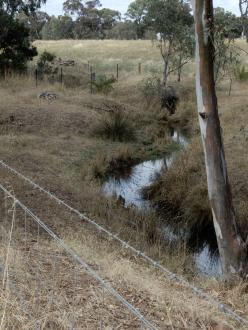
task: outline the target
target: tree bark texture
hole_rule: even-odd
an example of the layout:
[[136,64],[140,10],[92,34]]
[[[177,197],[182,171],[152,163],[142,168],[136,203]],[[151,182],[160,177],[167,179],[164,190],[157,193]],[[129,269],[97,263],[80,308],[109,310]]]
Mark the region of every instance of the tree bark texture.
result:
[[220,255],[224,277],[228,282],[243,274],[245,267],[245,245],[241,237],[239,227],[236,220],[232,199],[231,190],[229,182],[222,138],[214,78],[214,54],[213,17],[213,0],[192,0],[192,5],[194,10],[195,22],[196,44],[196,89],[199,119],[201,133],[204,151],[208,185],[208,190],[214,225],[217,238]]

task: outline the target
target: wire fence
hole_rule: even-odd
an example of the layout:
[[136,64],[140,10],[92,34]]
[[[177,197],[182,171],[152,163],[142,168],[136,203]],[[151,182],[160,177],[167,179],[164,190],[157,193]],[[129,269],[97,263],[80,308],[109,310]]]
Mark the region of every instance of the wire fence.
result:
[[120,327],[130,329],[148,329],[155,330],[156,328],[140,311],[131,304],[105,280],[69,246],[60,238],[38,217],[0,183],[0,189],[3,196],[5,217],[2,222],[1,239],[1,259],[5,261],[2,270],[2,287],[0,291],[2,298],[0,304],[2,312],[0,328],[13,328],[18,329],[25,324],[34,329],[46,328],[59,329],[74,329],[78,328],[89,329],[103,329],[110,326],[116,329]]
[[46,195],[50,199],[55,201],[59,206],[59,207],[63,207],[75,215],[80,219],[96,229],[107,237],[113,240],[118,242],[124,249],[128,249],[132,254],[137,256],[141,258],[145,261],[150,265],[161,272],[167,276],[172,280],[177,282],[181,285],[191,290],[195,294],[217,307],[220,311],[224,313],[233,319],[239,322],[248,326],[248,320],[242,317],[232,309],[212,296],[208,294],[201,289],[190,283],[181,276],[177,274],[172,272],[164,266],[158,261],[154,260],[143,252],[138,250],[127,242],[121,239],[118,235],[114,234],[83,213],[67,204],[49,191],[43,188],[19,172],[14,169],[3,161],[0,159],[0,166],[1,166],[11,173],[23,180],[34,188]]
[[[89,87],[91,93],[93,93],[93,83],[103,76],[111,78],[113,81],[117,82],[128,73],[133,76],[141,76],[143,73],[150,72],[146,66],[140,62],[132,65],[132,69],[127,70],[124,64],[118,63],[114,64],[109,68],[102,67],[89,62],[79,64],[72,60],[61,60],[46,68],[40,68],[37,66],[30,66],[26,71],[18,75],[26,76],[33,80],[35,85],[37,88],[45,81],[51,84],[57,83],[64,87],[72,88],[76,87],[80,87],[84,88]],[[3,77],[5,81],[17,75],[12,70],[5,70]],[[155,71],[151,67],[151,72]]]

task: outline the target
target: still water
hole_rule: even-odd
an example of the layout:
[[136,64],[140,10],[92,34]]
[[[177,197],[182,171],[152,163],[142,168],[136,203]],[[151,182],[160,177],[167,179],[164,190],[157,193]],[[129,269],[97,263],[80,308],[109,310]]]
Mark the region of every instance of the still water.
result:
[[[165,158],[161,159],[146,161],[132,167],[128,173],[119,173],[118,175],[110,176],[107,181],[103,183],[102,190],[105,196],[110,197],[116,196],[117,198],[121,198],[125,207],[135,207],[142,211],[149,211],[152,207],[149,201],[145,199],[142,193],[143,189],[150,186],[154,181],[158,175],[167,170],[172,166],[179,152],[175,151]],[[201,248],[194,252],[194,258],[196,270],[204,276],[213,277],[221,277],[222,272],[218,253],[210,247],[212,245],[207,243],[208,238],[206,236]],[[181,134],[178,131],[172,130],[171,135],[172,141],[178,143],[182,149],[186,149],[188,145],[187,139]],[[180,236],[173,233],[169,226],[164,226],[163,230],[165,233],[165,239],[172,240],[179,240]]]

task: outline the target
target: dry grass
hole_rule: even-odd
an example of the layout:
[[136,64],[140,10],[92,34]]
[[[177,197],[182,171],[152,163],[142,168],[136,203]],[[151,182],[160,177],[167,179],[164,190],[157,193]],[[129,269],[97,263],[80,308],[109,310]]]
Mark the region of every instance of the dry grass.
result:
[[[155,103],[147,107],[138,86],[145,75],[139,76],[131,72],[140,61],[147,67],[154,67],[155,71],[159,69],[159,55],[149,42],[134,42],[53,41],[37,43],[40,50],[47,49],[64,58],[75,58],[81,65],[90,58],[94,65],[111,73],[117,63],[123,63],[123,76],[110,96],[89,95],[87,83],[84,88],[65,89],[56,84],[52,86],[43,81],[36,90],[32,77],[28,80],[16,77],[0,84],[0,113],[1,157],[22,172],[70,203],[94,216],[99,221],[142,250],[165,263],[168,267],[181,273],[186,269],[190,270],[191,278],[217,297],[221,298],[244,315],[248,314],[246,303],[247,295],[244,283],[232,289],[226,288],[212,279],[202,283],[200,278],[194,278],[192,261],[184,248],[167,255],[163,242],[149,244],[147,239],[153,235],[155,216],[121,208],[112,201],[103,198],[99,184],[88,175],[90,166],[103,154],[111,161],[123,153],[126,157],[130,152],[141,159],[145,159],[164,154],[168,146],[167,125],[178,124],[194,130],[197,126],[189,110],[195,106],[192,102],[192,80],[187,79],[187,88],[181,88],[184,99],[176,116],[168,119]],[[42,235],[37,246],[37,229],[30,228],[29,249],[25,251],[21,237],[23,233],[23,214],[18,212],[16,234],[11,255],[16,255],[11,271],[16,281],[15,286],[26,302],[31,318],[23,309],[23,305],[13,291],[1,290],[0,314],[4,307],[5,297],[9,293],[4,329],[33,329],[36,321],[46,329],[97,329],[101,320],[105,329],[117,328],[121,319],[121,329],[135,329],[137,322],[131,319],[124,310],[109,297],[102,304],[102,290],[87,276],[80,271],[78,282],[71,279],[79,271],[71,262],[46,236]],[[103,239],[68,213],[36,193],[12,176],[1,169],[1,181],[13,188],[16,194],[39,215],[85,259],[117,288],[161,329],[217,329],[218,324],[227,323],[226,318],[213,307],[196,297],[192,293],[155,272],[112,242]],[[231,98],[227,100],[225,87],[220,93],[220,101],[227,153],[232,183],[237,183],[236,192],[246,191],[245,184],[247,145],[240,130],[247,120],[245,85],[236,84]],[[137,140],[126,145],[93,137],[90,133],[94,123],[104,117],[106,103],[119,104],[125,108],[136,130]],[[43,90],[52,90],[58,94],[58,100],[51,104],[38,100],[37,95]],[[193,145],[189,153],[188,164],[193,163],[201,149]],[[53,258],[61,261],[61,265],[56,265],[55,278],[51,278],[48,273],[53,265]],[[242,204],[243,216],[246,216],[247,203],[237,195],[236,203]],[[6,242],[4,240],[0,253],[4,260]],[[229,322],[231,329],[239,329],[238,325]],[[178,176],[177,192],[182,193]],[[44,282],[36,284],[40,274]],[[136,226],[130,225],[130,219],[134,220]],[[41,296],[34,295],[39,288]],[[28,254],[28,264],[23,262]],[[98,313],[91,313],[94,307]],[[1,215],[5,212],[2,206]],[[25,279],[28,273],[29,282]]]
[[[109,329],[140,329],[140,323],[114,299],[101,289],[97,283],[87,275],[56,246],[42,229],[37,227],[21,210],[17,210],[10,246],[8,266],[8,279],[7,284],[0,292],[1,299],[0,311],[6,310],[3,320],[3,329],[33,329],[35,325],[45,329]],[[92,267],[105,278],[129,301],[137,307],[151,321],[160,329],[217,329],[221,325],[230,325],[226,329],[242,329],[238,325],[224,319],[216,308],[198,298],[182,286],[176,284],[130,255],[128,251],[115,244],[115,242],[106,240],[98,236],[88,227],[67,211],[62,209],[40,194],[30,194],[20,186],[16,185],[15,189],[17,196],[24,193],[24,201],[27,205],[31,205],[39,216],[46,219],[46,223],[64,239],[66,243],[73,247],[82,258]],[[2,219],[1,242],[1,260],[5,259],[11,221],[12,212],[10,212]],[[1,206],[2,214],[9,210],[12,202],[2,198]]]
[[159,51],[150,41],[131,41],[105,40],[101,41],[87,40],[78,41],[74,40],[62,40],[58,41],[36,41],[35,45],[40,52],[47,50],[64,59],[73,59],[81,65],[89,63],[100,73],[116,73],[116,65],[120,64],[120,76],[129,72],[134,72],[138,75],[138,64],[142,62],[142,67],[143,71],[161,70],[162,64]]
[[[180,221],[186,223],[190,226],[198,226],[203,228],[213,223],[208,198],[203,152],[196,121],[192,125],[195,129],[194,137],[191,144],[187,152],[181,154],[173,167],[167,172],[163,174],[149,191],[150,197],[155,202],[163,206],[166,212],[170,211],[171,221],[176,221],[173,216],[178,212],[182,215]],[[224,86],[223,90],[219,92],[219,105],[221,117],[221,123],[223,130],[224,142],[229,173],[230,180],[232,188],[235,207],[240,225],[241,225],[244,238],[248,235],[248,206],[247,202],[248,188],[247,190],[248,183],[247,176],[248,166],[247,162],[248,144],[244,132],[248,118],[248,102],[246,90],[244,85],[236,83],[231,98],[226,95],[227,91]]]

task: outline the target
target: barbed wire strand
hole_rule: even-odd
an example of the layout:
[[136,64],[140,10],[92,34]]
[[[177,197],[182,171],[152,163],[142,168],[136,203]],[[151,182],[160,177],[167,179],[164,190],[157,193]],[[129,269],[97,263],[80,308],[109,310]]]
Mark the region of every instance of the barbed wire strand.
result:
[[150,330],[156,330],[156,327],[151,324],[142,314],[121,295],[106,281],[100,277],[100,275],[96,272],[71,248],[51,230],[48,226],[29,209],[19,200],[12,194],[2,185],[0,183],[0,189],[14,201],[15,205],[19,205],[23,210],[25,212],[42,228],[48,233],[51,238],[53,238],[56,243],[63,248],[66,253],[71,256],[71,258],[83,267],[87,273],[99,282],[99,284],[115,297],[121,303]]
[[82,220],[84,220],[96,228],[100,232],[104,233],[111,238],[119,242],[124,248],[128,249],[137,256],[142,258],[156,269],[167,275],[170,279],[179,283],[185,287],[189,289],[203,299],[215,305],[219,310],[235,320],[248,326],[248,320],[244,318],[239,315],[232,309],[225,304],[204,291],[204,290],[197,287],[192,284],[185,279],[181,276],[171,271],[165,267],[160,264],[160,262],[154,260],[143,252],[138,250],[125,241],[120,238],[102,226],[98,224],[95,220],[90,219],[87,215],[72,207],[60,199],[55,195],[49,191],[41,187],[30,179],[25,176],[14,169],[4,162],[5,161],[0,160],[0,165],[1,165],[10,172],[14,174],[28,183],[41,192],[42,192],[54,200],[60,205],[62,205],[69,210],[78,216]]

